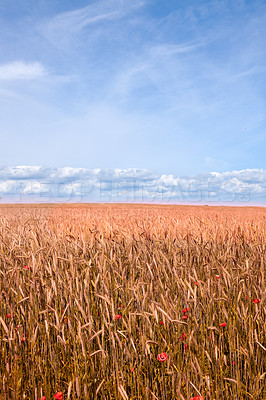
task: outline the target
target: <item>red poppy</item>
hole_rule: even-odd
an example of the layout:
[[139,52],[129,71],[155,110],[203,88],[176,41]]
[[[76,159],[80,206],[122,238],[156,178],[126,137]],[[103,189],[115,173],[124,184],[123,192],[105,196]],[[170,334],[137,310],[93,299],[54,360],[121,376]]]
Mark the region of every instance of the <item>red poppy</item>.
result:
[[164,351],[163,353],[159,354],[158,353],[157,359],[161,362],[163,362],[167,360],[168,356]]
[[11,314],[8,314],[7,313],[6,318],[11,318]]
[[182,333],[182,335],[178,338],[182,341],[185,340],[187,336],[187,334],[186,333]]
[[199,283],[195,281],[194,283],[197,287],[198,284]]
[[28,270],[29,269],[31,268],[27,265],[26,264],[23,268]]
[[189,399],[192,400],[204,400],[204,397],[202,396],[196,396],[192,398]]
[[253,303],[257,304],[261,302],[261,300],[257,298],[256,297],[253,301]]
[[117,314],[119,315],[115,315],[115,319],[117,320],[123,317],[122,316],[121,314]]
[[164,325],[164,322],[162,321],[160,321],[160,325]]
[[231,363],[232,365],[236,365],[236,361],[234,359]]
[[58,400],[63,400],[63,393],[61,392],[57,392],[54,396],[55,399]]
[[215,276],[218,280],[220,277],[220,275],[215,275]]
[[186,343],[184,346],[185,350],[188,350],[188,345]]
[[182,314],[183,312],[184,314],[189,312],[190,310],[190,308],[185,308],[182,310]]
[[225,323],[220,324],[221,327],[224,327],[228,324],[224,322]]
[[185,320],[189,317],[187,315],[183,315],[182,319],[183,318]]
[[43,397],[39,398],[39,400],[46,400],[46,396],[41,396]]
[[134,372],[134,368],[131,368],[131,372],[133,373]]
[[25,336],[21,337],[21,342],[25,342],[26,340]]

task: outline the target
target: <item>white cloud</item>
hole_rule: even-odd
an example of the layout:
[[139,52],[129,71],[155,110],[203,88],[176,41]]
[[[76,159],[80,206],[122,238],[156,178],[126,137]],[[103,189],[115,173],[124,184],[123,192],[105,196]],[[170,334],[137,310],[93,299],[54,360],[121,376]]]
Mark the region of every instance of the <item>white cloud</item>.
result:
[[40,62],[27,63],[23,61],[16,61],[9,63],[0,65],[0,81],[25,80],[32,80],[42,78],[46,76],[47,72],[44,66]]
[[128,0],[121,1],[113,0],[103,0],[101,1],[95,2],[85,7],[62,13],[57,15],[41,25],[40,30],[43,35],[56,44],[56,41],[62,39],[61,35],[65,35],[67,39],[72,35],[78,33],[85,28],[91,25],[100,24],[107,21],[116,21],[131,13],[145,4],[145,0],[137,0],[133,2]]
[[175,177],[171,175],[160,175],[152,171],[143,169],[97,169],[91,170],[83,168],[73,168],[69,167],[57,168],[49,168],[30,166],[20,166],[16,167],[0,167],[0,189],[1,201],[4,202],[6,196],[12,196],[22,202],[30,196],[37,201],[45,201],[49,202],[58,201],[66,202],[75,201],[99,201],[103,202],[120,201],[138,201],[181,202],[185,203],[194,202],[212,203],[216,202],[223,203],[239,203],[266,202],[266,170],[252,169],[237,171],[229,171],[221,173],[213,172],[195,176],[181,177]]
[[190,43],[184,43],[176,45],[168,44],[159,45],[153,46],[150,50],[151,55],[157,57],[162,57],[176,55],[184,53],[192,52],[198,49],[202,46],[202,43],[192,42]]

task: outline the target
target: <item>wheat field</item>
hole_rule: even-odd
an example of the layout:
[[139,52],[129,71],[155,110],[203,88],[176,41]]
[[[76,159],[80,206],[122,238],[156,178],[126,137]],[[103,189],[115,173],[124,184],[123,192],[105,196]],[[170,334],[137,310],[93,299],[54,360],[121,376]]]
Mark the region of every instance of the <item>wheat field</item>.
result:
[[63,205],[0,205],[0,400],[100,399],[221,400],[266,400],[266,322],[265,291],[266,247],[266,208],[210,207],[204,206],[71,204]]

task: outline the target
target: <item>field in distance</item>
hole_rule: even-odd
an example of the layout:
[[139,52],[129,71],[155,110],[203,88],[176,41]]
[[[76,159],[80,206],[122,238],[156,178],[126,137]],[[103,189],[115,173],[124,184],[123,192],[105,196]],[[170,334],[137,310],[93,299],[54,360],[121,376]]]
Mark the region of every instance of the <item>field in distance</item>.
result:
[[119,204],[43,204],[27,205],[0,205],[0,400],[101,399],[194,400],[266,400],[266,317],[265,294],[266,250],[266,208]]

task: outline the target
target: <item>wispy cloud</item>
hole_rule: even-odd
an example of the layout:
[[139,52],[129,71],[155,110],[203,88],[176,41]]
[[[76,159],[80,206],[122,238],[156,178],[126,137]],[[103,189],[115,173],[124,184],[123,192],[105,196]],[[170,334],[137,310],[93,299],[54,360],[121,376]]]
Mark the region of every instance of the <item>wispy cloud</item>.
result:
[[146,3],[146,0],[137,0],[133,2],[128,0],[119,1],[115,0],[102,0],[100,1],[96,1],[85,7],[66,12],[61,13],[48,20],[43,22],[40,26],[40,32],[48,39],[56,45],[56,40],[60,43],[65,43],[73,39],[73,35],[77,34],[86,28],[91,27],[96,28],[106,22],[115,22],[130,14],[141,7]]
[[32,80],[42,78],[48,75],[48,73],[46,69],[41,63],[37,62],[28,63],[23,61],[16,61],[9,63],[0,65],[0,81],[27,80]]
[[101,1],[95,2],[85,7],[71,11],[63,13],[58,15],[50,21],[50,24],[55,26],[60,29],[69,29],[72,31],[77,31],[84,28],[89,25],[107,20],[115,20],[121,18],[126,15],[130,13],[137,8],[143,6],[145,3],[145,1],[136,1],[132,2],[127,0],[122,2],[111,0],[103,0]]
[[46,168],[39,166],[34,167],[28,166],[20,166],[0,168],[0,186],[1,202],[11,198],[16,202],[32,200],[44,202],[98,201],[103,202],[160,202],[165,203],[170,202],[216,204],[214,203],[235,204],[254,204],[266,199],[266,170],[260,170],[250,169],[220,173],[214,172],[195,176],[177,177],[170,175],[161,175],[150,170],[130,169],[98,169],[90,170],[83,168],[72,168],[68,167],[58,168]]

